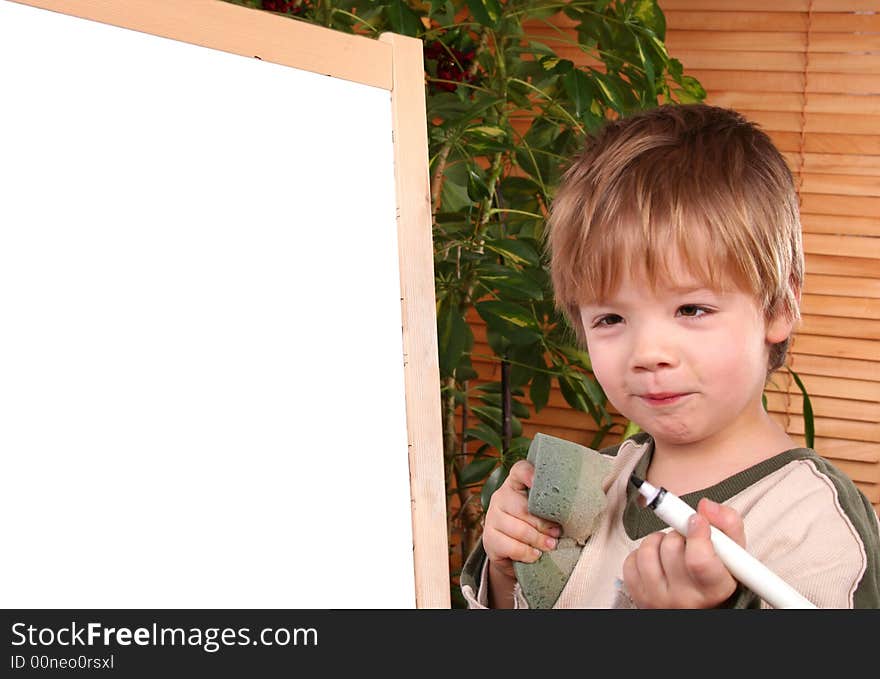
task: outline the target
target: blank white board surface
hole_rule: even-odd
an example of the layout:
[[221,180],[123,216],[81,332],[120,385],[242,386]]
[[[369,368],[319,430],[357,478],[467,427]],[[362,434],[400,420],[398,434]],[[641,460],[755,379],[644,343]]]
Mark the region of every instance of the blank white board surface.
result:
[[1,0],[0,13],[0,159],[0,508],[5,556],[0,562],[0,606],[7,608],[403,608],[415,606],[401,335],[401,313],[389,92],[376,88]]

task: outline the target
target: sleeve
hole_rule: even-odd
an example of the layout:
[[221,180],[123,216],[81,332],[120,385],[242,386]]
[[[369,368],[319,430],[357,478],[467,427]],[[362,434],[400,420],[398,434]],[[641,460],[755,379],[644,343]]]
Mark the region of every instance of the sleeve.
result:
[[830,466],[810,460],[784,472],[785,478],[768,492],[756,494],[743,514],[749,551],[819,608],[880,608],[878,581],[878,539],[877,518],[870,504],[853,484]]

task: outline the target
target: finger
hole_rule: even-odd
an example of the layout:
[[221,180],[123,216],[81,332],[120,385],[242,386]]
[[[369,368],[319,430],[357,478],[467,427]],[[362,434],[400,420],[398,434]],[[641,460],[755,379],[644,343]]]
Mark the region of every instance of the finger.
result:
[[742,519],[739,513],[734,509],[725,505],[717,503],[706,498],[702,498],[699,503],[697,509],[698,513],[705,517],[714,526],[721,530],[742,547],[746,548],[746,539],[744,527]]
[[695,514],[690,519],[688,525],[688,534],[685,546],[685,562],[688,574],[695,584],[703,590],[714,590],[720,588],[728,588],[732,577],[716,553],[710,537],[710,526],[705,517],[700,514]]
[[487,554],[491,560],[496,561],[507,559],[528,563],[532,563],[541,557],[542,551],[522,542],[500,532],[497,532],[492,541],[493,547],[493,554],[489,555],[487,549]]
[[675,530],[667,532],[664,536],[659,548],[660,561],[666,580],[668,588],[674,589],[692,586],[692,580],[688,572],[685,560],[685,538]]
[[544,550],[554,549],[557,543],[556,539],[543,533],[530,523],[510,514],[504,514],[498,517],[495,525],[497,529],[505,535],[517,541],[528,545],[533,548]]
[[[530,513],[528,509],[528,496],[523,492],[514,489],[520,485],[520,480],[516,479],[510,484],[504,484],[494,493],[490,503],[490,510],[495,509],[508,513],[528,522],[538,530],[552,537],[559,537],[562,533],[562,528],[559,524]],[[518,475],[522,474],[525,470],[519,469]],[[526,474],[531,473],[525,469]],[[531,479],[526,480],[531,484]]]
[[636,555],[638,550],[633,550],[626,558],[622,567],[622,576],[625,588],[629,596],[636,604],[640,608],[644,608],[645,597],[643,584],[639,573]]
[[663,533],[657,532],[649,535],[644,539],[636,552],[636,563],[643,588],[658,595],[664,594],[667,589],[667,579],[660,558],[660,545],[664,537]]
[[511,488],[517,492],[523,492],[533,485],[534,471],[534,466],[526,460],[520,460],[512,465],[505,481]]

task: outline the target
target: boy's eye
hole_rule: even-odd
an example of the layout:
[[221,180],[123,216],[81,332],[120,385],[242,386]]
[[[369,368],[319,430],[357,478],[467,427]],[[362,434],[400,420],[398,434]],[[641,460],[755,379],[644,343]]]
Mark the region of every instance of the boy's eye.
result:
[[598,327],[609,326],[616,324],[622,321],[622,317],[616,314],[609,314],[600,318],[594,322],[593,326],[594,328]]
[[698,317],[706,314],[708,312],[705,308],[695,305],[683,305],[678,310],[681,315],[687,317]]

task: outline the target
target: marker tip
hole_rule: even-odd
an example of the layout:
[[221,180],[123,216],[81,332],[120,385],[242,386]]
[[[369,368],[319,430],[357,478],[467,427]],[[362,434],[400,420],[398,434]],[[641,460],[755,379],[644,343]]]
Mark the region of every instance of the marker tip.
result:
[[630,477],[630,481],[636,488],[640,488],[644,482],[642,478],[637,477],[634,473]]

